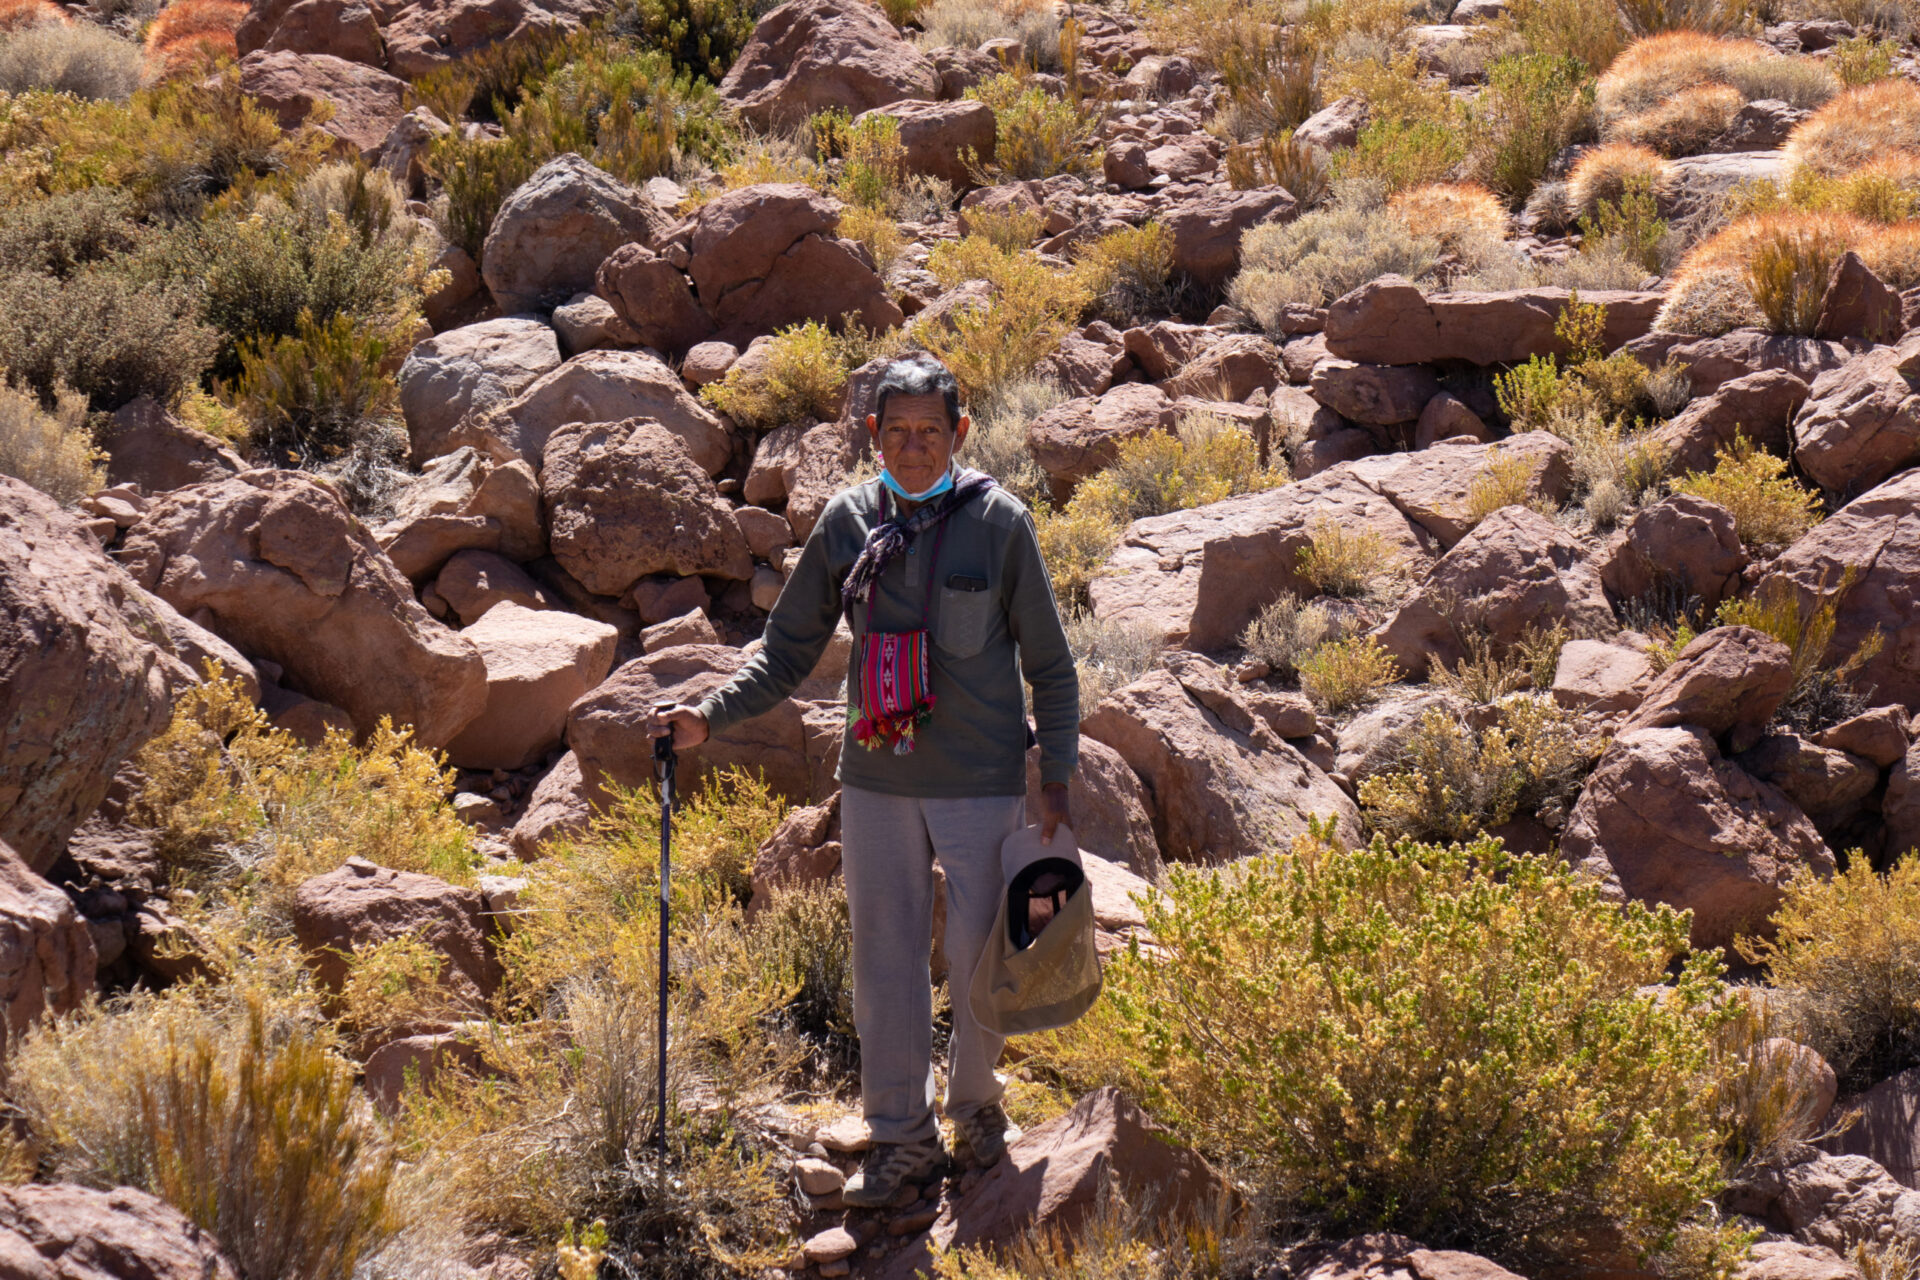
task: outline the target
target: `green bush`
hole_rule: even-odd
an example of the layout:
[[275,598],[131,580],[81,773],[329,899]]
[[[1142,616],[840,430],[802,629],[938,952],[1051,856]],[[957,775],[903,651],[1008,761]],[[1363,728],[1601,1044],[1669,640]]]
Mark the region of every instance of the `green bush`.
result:
[[52,413],[45,411],[34,397],[0,383],[0,475],[10,476],[36,487],[63,504],[73,503],[104,485],[104,456],[96,447],[87,420],[86,400],[73,391],[57,395]]
[[759,12],[751,0],[632,0],[616,9],[607,25],[607,33],[615,38],[628,37],[641,48],[664,50],[678,70],[719,83],[751,35]]
[[1528,54],[1500,58],[1488,69],[1486,89],[1467,114],[1467,130],[1470,140],[1469,167],[1477,179],[1517,204],[1527,199],[1549,164],[1564,148],[1586,136],[1592,129],[1594,89],[1583,65],[1574,58]]
[[323,323],[302,312],[293,336],[242,343],[240,350],[241,372],[224,390],[226,399],[250,426],[252,445],[277,465],[314,468],[333,463],[396,432],[399,422],[397,385],[383,367],[389,363],[389,347],[385,338],[343,313]]
[[1456,121],[1382,119],[1369,122],[1361,131],[1354,146],[1336,157],[1333,169],[1334,179],[1371,179],[1382,183],[1389,192],[1449,180],[1467,157],[1466,142]]
[[851,371],[879,356],[894,354],[899,346],[892,334],[871,335],[852,324],[840,335],[821,322],[809,321],[780,330],[770,341],[763,364],[730,370],[725,377],[700,389],[701,399],[745,428],[764,431],[785,424],[834,420],[840,413],[844,389]]
[[1070,502],[1070,510],[1097,511],[1119,525],[1168,512],[1204,506],[1238,494],[1261,491],[1285,482],[1282,476],[1259,467],[1256,441],[1241,424],[1209,414],[1194,414],[1183,419],[1172,433],[1155,432],[1119,443],[1115,462],[1079,486]]
[[134,251],[144,240],[132,203],[123,193],[104,188],[88,188],[0,209],[0,272],[26,271],[67,279],[84,266],[110,261]]
[[1052,94],[1037,85],[1028,86],[1021,75],[1009,71],[967,90],[967,98],[981,100],[994,110],[996,121],[996,148],[993,161],[980,175],[990,182],[1047,178],[1059,174],[1092,174],[1098,167],[1096,147],[1100,122],[1099,113],[1084,110],[1078,102]]
[[185,286],[145,284],[129,271],[105,265],[81,271],[65,281],[32,272],[0,273],[0,374],[32,390],[45,403],[52,403],[63,386],[81,393],[95,411],[111,411],[144,394],[171,407],[193,388],[218,349],[218,336],[197,318],[197,301]]
[[1788,546],[1822,519],[1819,497],[1788,474],[1789,462],[1759,449],[1744,432],[1738,432],[1732,448],[1722,447],[1711,472],[1690,472],[1672,482],[1675,491],[1695,494],[1726,508],[1733,515],[1738,536],[1744,544],[1757,550],[1778,552]]
[[821,1066],[843,1078],[859,1068],[859,1044],[853,1021],[851,920],[843,882],[837,880],[775,889],[749,926],[752,946],[791,994],[777,1017],[782,1024],[805,1039],[814,1048]]
[[1283,680],[1294,678],[1301,663],[1331,637],[1332,625],[1326,606],[1317,602],[1304,602],[1290,591],[1263,608],[1242,634],[1239,642],[1249,658],[1267,664],[1272,675]]
[[1082,1022],[1039,1043],[1038,1055],[1073,1087],[1121,1083],[1185,1139],[1234,1167],[1285,1217],[1315,1221],[1335,1237],[1375,1230],[1401,1231],[1434,1247],[1471,1249],[1535,1271],[1597,1255],[1646,1257],[1670,1246],[1722,1185],[1718,1096],[1731,1066],[1716,1034],[1734,1015],[1715,957],[1688,953],[1688,917],[1663,906],[1617,905],[1558,859],[1515,856],[1492,841],[1443,847],[1379,839],[1357,850],[1305,835],[1290,850],[1249,861],[1228,876],[1171,867],[1165,895],[1144,906],[1154,943],[1109,959],[1104,998]]
[[1327,712],[1337,714],[1356,709],[1373,701],[1381,690],[1402,677],[1398,665],[1373,636],[1362,636],[1330,640],[1320,645],[1297,664],[1301,689]]

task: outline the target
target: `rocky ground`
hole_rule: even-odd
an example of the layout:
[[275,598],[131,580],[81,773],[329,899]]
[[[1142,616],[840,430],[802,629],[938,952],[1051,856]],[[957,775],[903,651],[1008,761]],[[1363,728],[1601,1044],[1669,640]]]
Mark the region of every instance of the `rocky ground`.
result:
[[[390,327],[354,375],[381,389],[331,450],[291,450],[274,430],[315,421],[333,366],[311,312],[248,332],[205,302],[184,376],[88,380],[85,356],[0,351],[10,477],[0,475],[0,1032],[17,1060],[0,1192],[0,1273],[24,1277],[698,1275],[1038,1276],[1068,1267],[966,1251],[1110,1222],[1115,1191],[1151,1212],[1100,1246],[1123,1274],[1500,1280],[1535,1255],[1455,1218],[1414,1235],[1328,1230],[1323,1186],[1209,1262],[1146,1225],[1280,1194],[1181,1114],[1089,1077],[1057,1044],[1016,1060],[1025,1133],[1005,1162],[871,1213],[844,1209],[838,1192],[865,1144],[844,1062],[778,1075],[772,1016],[827,979],[793,970],[741,1019],[770,1082],[748,1109],[726,1087],[738,1044],[684,1067],[690,1122],[750,1129],[754,1174],[695,1210],[637,1189],[646,1132],[632,1103],[595,1190],[568,1197],[515,1180],[563,1144],[482,1105],[487,1080],[578,1099],[596,1049],[560,967],[620,954],[631,850],[593,821],[652,780],[647,709],[701,697],[744,663],[825,501],[868,466],[862,423],[885,354],[924,343],[955,365],[977,416],[970,455],[1032,505],[1077,646],[1086,698],[1073,800],[1106,955],[1157,947],[1150,916],[1194,867],[1232,876],[1318,842],[1500,840],[1591,876],[1605,901],[1687,911],[1682,948],[1719,954],[1766,1025],[1732,1056],[1773,1083],[1727,1108],[1726,1131],[1776,1138],[1728,1156],[1707,1218],[1746,1237],[1720,1262],[1580,1236],[1579,1266],[1771,1280],[1909,1280],[1920,1245],[1920,1041],[1896,1034],[1920,970],[1900,859],[1920,844],[1920,454],[1919,67],[1900,11],[1603,10],[1602,55],[1525,98],[1510,74],[1562,19],[1495,0],[1273,14],[1245,29],[1210,8],[998,7],[986,39],[936,44],[956,18],[813,0],[740,16],[708,106],[733,140],[703,154],[684,122],[654,164],[613,153],[611,125],[543,155],[506,100],[588,65],[588,45],[652,20],[588,0],[269,0],[187,18],[157,14],[0,5],[0,75],[49,31],[147,32],[146,79],[252,99],[274,157],[191,213],[142,193],[127,238],[212,227],[196,287],[219,299],[241,236],[281,215],[251,188],[350,160],[381,214],[362,247],[412,264],[351,320]],[[313,1244],[294,1183],[270,1211],[200,1198],[158,1145],[104,1155],[86,1140],[84,1056],[116,1027],[174,1027],[127,1063],[180,1063],[174,1037],[265,1007],[254,1050],[311,1035],[343,1085],[325,1121],[433,1176],[333,1245]],[[846,636],[790,699],[683,760],[682,791],[755,773],[765,791],[707,796],[715,881],[685,992],[736,982],[729,945],[836,885]],[[74,194],[85,149],[32,90],[0,99],[0,283],[30,297],[31,247],[87,238],[20,228]],[[1812,997],[1761,938],[1848,941],[1810,902],[1847,873],[1891,896],[1849,918],[1886,988]],[[432,1221],[434,1189],[473,1185],[512,1203]],[[515,1155],[438,1166],[463,1122]],[[275,400],[262,379],[275,334],[308,380]],[[349,198],[294,237],[316,242],[363,215]],[[487,197],[482,162],[512,150],[524,167]],[[1291,111],[1277,106],[1303,57],[1321,80]],[[80,452],[60,484],[28,439]],[[728,1227],[673,1238],[660,1223],[680,1212]],[[147,1097],[118,1116],[213,1114]],[[630,1003],[652,978],[609,961]],[[605,935],[548,923],[605,910]],[[510,50],[561,50],[543,73]]]

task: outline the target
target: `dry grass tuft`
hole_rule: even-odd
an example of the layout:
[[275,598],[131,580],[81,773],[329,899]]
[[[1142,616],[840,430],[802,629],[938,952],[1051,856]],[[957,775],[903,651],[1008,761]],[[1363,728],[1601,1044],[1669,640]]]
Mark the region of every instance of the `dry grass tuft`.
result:
[[[1788,321],[1795,288],[1804,288],[1817,263],[1810,255],[1814,249],[1837,258],[1841,252],[1858,246],[1866,257],[1882,230],[1867,221],[1843,213],[1782,210],[1740,218],[1693,247],[1674,274],[1674,284],[1655,324],[1658,330],[1711,336],[1744,326]],[[1783,248],[1804,251],[1803,271],[1782,259]],[[1758,293],[1750,270],[1765,252],[1766,259]]]
[[1646,145],[1665,155],[1680,156],[1698,153],[1727,128],[1747,99],[1735,86],[1721,84],[1706,84],[1685,88],[1643,112],[1613,122],[1607,131],[1611,138]]
[[103,455],[96,447],[87,424],[86,398],[71,392],[60,393],[53,412],[46,412],[32,395],[0,383],[0,473],[24,481],[66,505],[98,489],[104,481]]
[[72,21],[63,7],[51,0],[0,0],[0,34],[13,34],[44,25],[66,26]]
[[1781,56],[1753,41],[1728,39],[1682,29],[1649,36],[1629,45],[1597,80],[1596,107],[1604,120],[1611,122],[1645,112],[1683,90],[1709,84],[1733,85],[1736,75],[1753,64]]
[[19,94],[35,90],[69,93],[81,98],[125,102],[140,85],[144,63],[139,46],[87,21],[73,24],[43,23],[0,36],[0,92]]
[[1920,86],[1904,79],[1890,79],[1840,92],[1795,127],[1783,151],[1789,168],[1804,168],[1824,177],[1837,179],[1893,152],[1920,152]]
[[1658,182],[1666,166],[1661,156],[1648,146],[1633,141],[1614,141],[1592,148],[1582,153],[1573,166],[1567,180],[1568,196],[1576,213],[1591,217],[1603,202],[1618,204],[1633,184],[1644,182],[1650,185]]
[[1389,198],[1387,208],[1409,227],[1431,228],[1448,252],[1464,241],[1488,238],[1501,239],[1508,233],[1509,219],[1505,203],[1491,191],[1478,183],[1429,183],[1399,191]]

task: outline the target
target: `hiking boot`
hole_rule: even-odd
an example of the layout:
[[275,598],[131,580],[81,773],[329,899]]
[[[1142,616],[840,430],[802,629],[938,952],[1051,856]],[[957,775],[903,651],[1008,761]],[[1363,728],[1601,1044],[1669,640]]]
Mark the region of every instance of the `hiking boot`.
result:
[[1009,1140],[1020,1136],[1020,1130],[1011,1125],[1000,1103],[988,1103],[970,1115],[954,1120],[954,1138],[955,1158],[977,1168],[987,1168],[997,1163],[1005,1154]]
[[861,1168],[845,1183],[842,1202],[851,1207],[874,1208],[886,1206],[909,1184],[921,1184],[945,1175],[950,1167],[949,1155],[937,1136],[918,1143],[875,1143],[866,1154]]

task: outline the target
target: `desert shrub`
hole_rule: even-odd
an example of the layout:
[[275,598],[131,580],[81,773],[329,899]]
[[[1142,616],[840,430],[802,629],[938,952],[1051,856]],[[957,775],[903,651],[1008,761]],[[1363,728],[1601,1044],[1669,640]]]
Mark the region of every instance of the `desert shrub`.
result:
[[922,7],[916,17],[924,33],[920,43],[929,48],[950,44],[965,48],[975,48],[988,39],[1007,38],[1020,41],[1019,61],[1038,70],[1055,71],[1062,69],[1062,24],[1058,11],[1046,4],[1015,0],[1009,3],[997,3],[993,0],[937,0]]
[[1546,427],[1571,445],[1571,477],[1574,494],[1591,526],[1598,531],[1612,528],[1635,510],[1660,497],[1665,483],[1666,451],[1649,428],[1586,410],[1555,414]]
[[1291,592],[1286,592],[1261,610],[1240,636],[1240,644],[1250,658],[1266,664],[1273,675],[1283,680],[1292,678],[1297,674],[1300,662],[1331,637],[1334,629],[1326,607],[1318,602],[1304,602]]
[[782,1023],[814,1047],[823,1066],[846,1073],[858,1067],[859,1049],[853,1018],[851,925],[844,884],[837,880],[793,886],[777,886],[750,926],[754,950],[770,970],[780,976],[783,988],[792,991],[780,1013]]
[[1149,221],[1137,227],[1122,228],[1103,235],[1079,251],[1078,262],[1100,313],[1124,325],[1138,316],[1174,310],[1172,235],[1159,222]]
[[1846,1093],[1864,1089],[1920,1061],[1920,1007],[1906,994],[1920,976],[1920,856],[1905,850],[1884,873],[1877,873],[1857,851],[1831,879],[1798,872],[1770,920],[1774,936],[1739,940],[1738,949],[1747,960],[1764,965],[1781,1005],[1782,1031],[1818,1050],[1832,1066]]
[[1795,208],[1816,212],[1834,212],[1881,224],[1898,224],[1912,217],[1920,205],[1920,152],[1895,152],[1876,159],[1844,176],[1828,178],[1803,167],[1790,174],[1784,202]]
[[129,810],[135,821],[150,832],[155,853],[178,878],[219,883],[256,875],[287,889],[356,855],[395,869],[425,872],[453,882],[469,882],[479,861],[469,829],[451,811],[452,776],[436,756],[411,744],[408,734],[383,723],[360,748],[336,730],[319,747],[304,747],[284,731],[272,727],[238,682],[213,669],[205,682],[177,696],[171,724],[135,757],[145,780]]
[[1745,433],[1739,433],[1732,447],[1721,447],[1711,472],[1690,472],[1672,482],[1676,492],[1692,493],[1725,507],[1732,514],[1741,542],[1759,554],[1775,553],[1789,545],[1821,520],[1819,497],[1788,475],[1789,462],[1759,449]]
[[1432,183],[1397,191],[1388,198],[1387,208],[1409,226],[1432,227],[1449,253],[1458,242],[1474,237],[1504,237],[1509,225],[1507,211],[1499,198],[1485,188],[1473,183]]
[[389,345],[383,336],[342,312],[323,323],[303,312],[293,336],[241,343],[239,376],[223,387],[224,396],[249,425],[253,446],[280,466],[319,468],[369,446],[388,455],[394,451],[380,439],[399,430],[398,387],[384,368],[389,362]]
[[[1783,320],[1792,319],[1818,265],[1857,245],[1869,255],[1878,230],[1861,219],[1838,213],[1808,213],[1788,210],[1748,216],[1732,222],[1692,248],[1675,271],[1673,288],[1656,321],[1657,330],[1714,335],[1738,326],[1769,324],[1754,284],[1766,292]],[[1772,245],[1768,270],[1757,279],[1749,268],[1763,246]]]
[[1733,85],[1752,76],[1758,64],[1790,61],[1753,41],[1723,38],[1701,29],[1666,29],[1634,41],[1600,76],[1596,86],[1596,108],[1603,120],[1611,122],[1639,115],[1684,91],[1710,85]]
[[1568,813],[1603,744],[1584,730],[1579,719],[1546,699],[1513,695],[1497,702],[1497,722],[1479,730],[1441,710],[1429,710],[1411,730],[1394,764],[1360,781],[1358,798],[1371,829],[1392,838],[1441,841],[1470,840],[1518,816],[1531,816],[1546,810]]
[[1614,0],[1615,6],[1631,32],[1641,36],[1678,31],[1717,34],[1738,29],[1746,15],[1745,0]]
[[398,1229],[390,1204],[394,1159],[360,1103],[352,1066],[335,1055],[326,1031],[307,1020],[271,1017],[269,1007],[251,998],[222,1009],[213,996],[191,992],[174,998],[138,995],[40,1026],[26,1038],[10,1066],[9,1091],[59,1176],[99,1187],[138,1185],[162,1197],[220,1240],[224,1250],[246,1273],[312,1280],[347,1275]]
[[1837,657],[1831,652],[1839,600],[1850,590],[1856,575],[1850,567],[1835,586],[1826,583],[1803,601],[1800,590],[1788,581],[1775,579],[1751,596],[1723,601],[1717,613],[1718,624],[1748,626],[1770,635],[1788,648],[1792,678],[1789,690],[1775,714],[1775,719],[1807,737],[1867,709],[1866,696],[1852,684],[1854,675],[1883,649],[1886,637],[1876,628],[1848,654]]
[[1329,639],[1296,664],[1301,689],[1326,711],[1336,715],[1371,703],[1381,690],[1402,677],[1398,664],[1372,636]]
[[1844,87],[1829,66],[1821,60],[1801,57],[1780,56],[1735,63],[1728,68],[1728,79],[1749,102],[1770,99],[1784,101],[1793,107],[1810,110],[1825,102]]
[[1581,218],[1582,254],[1628,259],[1650,274],[1659,274],[1665,265],[1669,236],[1668,223],[1660,217],[1652,183],[1643,176],[1636,175],[1627,179],[1623,190],[1616,198],[1600,201],[1591,214]]
[[1336,155],[1331,172],[1335,180],[1373,180],[1381,183],[1390,191],[1450,180],[1467,158],[1466,143],[1459,129],[1451,123],[1424,119],[1409,121],[1386,118],[1372,120],[1362,129],[1353,147]]
[[1091,606],[1087,588],[1103,571],[1106,559],[1118,545],[1125,526],[1101,508],[1071,505],[1063,509],[1041,508],[1033,513],[1038,541],[1057,601],[1067,610],[1085,610]]
[[759,13],[749,0],[633,0],[616,8],[606,23],[606,34],[616,39],[627,38],[640,48],[661,49],[671,57],[675,68],[718,84],[750,37]]
[[1329,166],[1319,148],[1295,140],[1292,130],[1288,129],[1231,147],[1226,157],[1226,169],[1230,184],[1236,190],[1278,185],[1293,196],[1302,209],[1312,208],[1325,199],[1329,186]]
[[981,166],[981,176],[991,181],[1028,180],[1063,174],[1089,174],[1097,168],[1096,146],[1100,122],[1099,112],[1086,110],[1075,99],[1053,95],[1038,85],[1029,85],[1018,72],[1006,72],[967,90],[967,97],[985,102],[994,112],[996,120],[996,151],[991,165]]
[[1361,598],[1372,594],[1381,577],[1395,577],[1403,571],[1402,556],[1377,532],[1369,528],[1351,529],[1335,519],[1316,519],[1309,527],[1309,543],[1296,552],[1296,570],[1299,576],[1314,588],[1317,594],[1342,598]]
[[1920,151],[1920,86],[1899,77],[1840,91],[1794,128],[1783,150],[1789,169],[1805,167],[1824,177],[1841,177],[1883,155],[1898,151]]
[[1151,516],[1207,505],[1235,495],[1259,491],[1284,483],[1284,478],[1259,466],[1257,442],[1241,424],[1209,414],[1190,414],[1183,418],[1172,433],[1157,431],[1119,442],[1116,461],[1078,487],[1068,508],[1099,512],[1120,525]]
[[833,420],[837,416],[849,371],[882,352],[875,338],[853,326],[844,334],[836,334],[825,324],[809,321],[777,332],[769,345],[765,362],[747,369],[731,368],[723,378],[700,389],[701,399],[745,428],[763,430],[789,423]]
[[1833,268],[1847,249],[1840,236],[1816,225],[1802,228],[1781,228],[1755,246],[1747,265],[1747,286],[1771,332],[1807,336],[1813,333]]
[[1065,621],[1066,635],[1074,657],[1079,687],[1081,717],[1089,716],[1106,695],[1133,682],[1158,664],[1165,639],[1154,626],[1099,618],[1085,611],[1069,613]]
[[1687,952],[1687,917],[1666,907],[1618,906],[1557,859],[1512,855],[1490,840],[1449,848],[1384,840],[1351,851],[1317,833],[1222,877],[1172,867],[1165,897],[1146,907],[1156,947],[1133,949],[1108,961],[1105,999],[1080,1023],[1041,1042],[1041,1056],[1071,1081],[1118,1080],[1187,1140],[1233,1164],[1288,1213],[1313,1217],[1341,1235],[1384,1228],[1526,1264],[1576,1256],[1600,1242],[1643,1256],[1665,1246],[1722,1184],[1714,1099],[1726,1069],[1715,1034],[1730,1017],[1717,960]]
[[1467,489],[1465,519],[1475,526],[1495,512],[1509,506],[1522,506],[1551,515],[1558,509],[1545,497],[1535,492],[1533,463],[1525,457],[1511,453],[1497,453],[1490,457]]
[[1224,135],[1242,142],[1293,129],[1319,109],[1322,103],[1318,58],[1287,33],[1274,34],[1256,22],[1238,38],[1225,42],[1217,55],[1217,66],[1228,98],[1218,120]]
[[1277,332],[1280,318],[1287,305],[1322,306],[1382,274],[1399,274],[1419,284],[1432,280],[1442,251],[1439,238],[1417,233],[1382,205],[1380,186],[1358,182],[1342,186],[1331,206],[1311,212],[1287,224],[1255,227],[1242,240],[1241,269],[1229,286],[1228,299],[1270,332]]
[[1213,1276],[1253,1274],[1268,1251],[1255,1224],[1255,1215],[1239,1212],[1228,1197],[1220,1196],[1171,1214],[1149,1197],[1140,1205],[1129,1204],[1121,1187],[1122,1172],[1108,1171],[1088,1212],[1068,1229],[1063,1222],[1036,1226],[1002,1246],[963,1246],[935,1250],[930,1280],[1204,1280]]
[[1892,40],[1876,40],[1867,35],[1857,35],[1837,41],[1831,61],[1833,71],[1842,84],[1851,87],[1870,84],[1886,78],[1892,73],[1892,61],[1900,46]]
[[866,116],[856,123],[851,121],[843,110],[837,109],[814,117],[812,124],[816,145],[822,157],[839,157],[843,164],[834,188],[840,198],[855,206],[878,210],[887,206],[891,194],[907,180],[906,150],[899,138],[899,120],[887,115]]
[[1524,202],[1553,158],[1590,131],[1594,97],[1594,89],[1577,60],[1530,54],[1504,57],[1489,66],[1486,89],[1467,112],[1467,131],[1470,141],[1466,167],[1475,178],[1515,203]]
[[1497,24],[1501,35],[1510,34],[1517,46],[1542,54],[1575,58],[1582,63],[1590,74],[1599,74],[1610,65],[1626,43],[1622,24],[1611,5],[1587,3],[1582,0],[1519,0]]
[[0,33],[11,33],[48,25],[64,25],[72,21],[64,8],[50,0],[5,0],[0,6]]
[[0,37],[0,92],[21,94],[37,90],[72,94],[81,98],[125,102],[140,85],[142,75],[142,55],[138,46],[89,22],[66,25],[39,25]]
[[197,302],[184,286],[147,284],[131,272],[105,264],[76,273],[66,281],[34,272],[0,273],[0,372],[51,404],[64,386],[83,395],[92,409],[109,412],[144,394],[166,405],[177,404],[208,366],[218,346],[217,335],[197,318]]
[[1025,379],[1006,386],[990,411],[974,412],[971,428],[959,451],[961,462],[990,474],[1032,510],[1046,505],[1047,479],[1033,458],[1026,441],[1026,427],[1034,418],[1070,398],[1058,384]]
[[951,288],[967,280],[985,280],[993,290],[989,306],[956,310],[944,324],[920,328],[917,337],[953,372],[969,402],[984,412],[992,410],[1003,390],[1027,376],[1041,359],[1054,351],[1090,300],[1089,286],[1082,272],[1055,270],[1031,252],[998,248],[983,236],[973,235],[935,245],[926,267],[944,287]]
[[1610,123],[1608,137],[1647,146],[1665,156],[1686,156],[1706,150],[1711,142],[1728,128],[1746,100],[1739,90],[1730,85],[1708,84],[1685,88],[1642,112]]
[[96,447],[87,420],[87,405],[84,397],[70,391],[56,393],[53,410],[47,412],[33,396],[0,383],[0,475],[10,476],[36,487],[63,504],[73,503],[104,485],[104,454]]
[[136,220],[131,202],[123,194],[100,187],[33,200],[0,211],[0,272],[26,271],[67,279],[84,267],[113,260],[136,250],[143,242],[143,230]]

